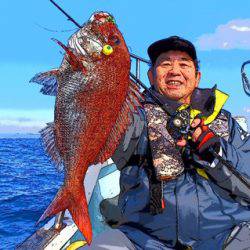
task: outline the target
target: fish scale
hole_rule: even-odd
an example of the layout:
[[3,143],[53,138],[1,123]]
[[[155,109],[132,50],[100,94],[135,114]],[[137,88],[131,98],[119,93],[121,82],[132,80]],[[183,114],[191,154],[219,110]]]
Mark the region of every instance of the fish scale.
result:
[[[65,171],[65,181],[52,202],[41,216],[40,221],[61,211],[68,209],[75,223],[90,245],[92,238],[92,230],[83,183],[88,167],[95,163],[102,163],[112,156],[121,138],[132,120],[132,112],[136,112],[142,97],[136,84],[131,81],[129,76],[130,68],[130,56],[126,44],[111,15],[104,12],[93,13],[89,21],[68,40],[68,47],[54,39],[65,51],[65,55],[58,70],[52,70],[48,72],[38,74],[30,81],[43,84],[42,93],[56,96],[54,123],[50,123],[42,132],[45,148],[48,153],[58,166],[64,165]],[[111,53],[104,53],[104,47],[112,48]]]

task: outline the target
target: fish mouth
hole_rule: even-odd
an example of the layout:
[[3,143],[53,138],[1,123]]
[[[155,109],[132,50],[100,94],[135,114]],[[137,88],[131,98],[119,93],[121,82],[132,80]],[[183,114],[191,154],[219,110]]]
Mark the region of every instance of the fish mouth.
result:
[[92,56],[93,55],[100,55],[102,51],[103,46],[102,42],[98,39],[96,35],[91,32],[86,28],[87,29],[81,29],[80,31],[73,35],[69,41],[69,44],[70,48],[74,49],[78,54],[80,54],[86,58],[88,58]]
[[113,16],[106,12],[95,12],[90,18],[88,22],[76,33],[73,35],[69,41],[69,44],[70,48],[74,49],[77,53],[82,55],[85,57],[100,57],[107,38],[103,37],[100,37],[100,34],[93,29],[93,26],[97,25],[98,26],[103,24],[107,22],[110,22],[115,23]]
[[115,23],[115,19],[114,18],[110,13],[102,11],[98,11],[98,12],[93,13],[90,18],[89,21],[89,22],[93,23],[93,22],[101,24],[101,23],[110,22],[111,22]]

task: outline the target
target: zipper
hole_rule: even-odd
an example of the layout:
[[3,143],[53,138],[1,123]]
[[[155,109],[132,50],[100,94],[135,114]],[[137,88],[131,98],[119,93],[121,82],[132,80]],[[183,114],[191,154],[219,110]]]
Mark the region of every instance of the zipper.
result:
[[165,203],[163,189],[163,181],[161,181],[161,206],[162,210],[164,210],[166,206]]
[[176,203],[176,242],[178,242],[179,229],[179,225],[178,210],[178,206],[177,191],[177,180],[175,186],[174,191]]

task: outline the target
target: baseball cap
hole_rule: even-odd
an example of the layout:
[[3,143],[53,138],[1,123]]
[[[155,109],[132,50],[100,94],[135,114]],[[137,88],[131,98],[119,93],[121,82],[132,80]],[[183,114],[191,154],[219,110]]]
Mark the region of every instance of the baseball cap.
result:
[[189,41],[185,39],[178,36],[170,36],[170,37],[160,40],[157,41],[151,44],[148,48],[148,54],[150,58],[152,64],[154,64],[159,55],[170,50],[176,50],[186,52],[193,60],[198,71],[198,62],[196,52],[196,50],[193,44]]

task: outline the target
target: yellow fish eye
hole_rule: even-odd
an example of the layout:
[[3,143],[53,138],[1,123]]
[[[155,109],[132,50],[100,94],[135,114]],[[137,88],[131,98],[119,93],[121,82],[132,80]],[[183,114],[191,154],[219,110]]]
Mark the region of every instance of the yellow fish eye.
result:
[[103,54],[107,55],[111,55],[109,54],[113,53],[113,48],[109,45],[104,45],[102,50]]

